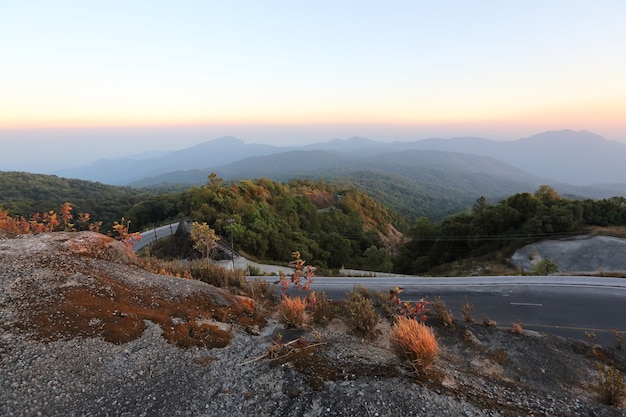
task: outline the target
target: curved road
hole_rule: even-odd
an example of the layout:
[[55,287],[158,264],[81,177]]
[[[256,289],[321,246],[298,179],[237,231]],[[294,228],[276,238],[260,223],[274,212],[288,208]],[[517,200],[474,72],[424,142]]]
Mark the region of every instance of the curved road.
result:
[[159,239],[173,235],[176,231],[178,227],[179,223],[174,223],[159,227],[146,231],[140,233],[141,239],[137,241],[133,241],[133,250],[136,252]]
[[[510,327],[519,320],[525,329],[542,331],[583,340],[586,332],[596,333],[598,342],[607,345],[612,345],[615,340],[611,330],[616,329],[626,333],[626,279],[571,276],[509,276],[454,278],[427,278],[407,276],[388,276],[384,277],[315,277],[311,288],[316,291],[324,291],[330,299],[341,300],[358,284],[373,291],[388,291],[398,285],[404,290],[400,297],[404,301],[416,301],[425,297],[432,301],[438,295],[454,313],[457,320],[462,320],[461,305],[466,301],[474,305],[474,319],[480,323],[485,315],[498,322],[499,327]],[[179,225],[175,223],[141,233],[142,239],[135,244],[133,250],[137,251],[158,239],[174,234]],[[272,282],[277,280],[277,276],[262,276],[257,278]],[[289,268],[284,268],[287,273]]]
[[[404,301],[415,301],[425,297],[432,301],[438,295],[453,312],[457,321],[462,321],[461,305],[466,301],[474,305],[474,318],[479,324],[485,315],[498,322],[498,327],[511,328],[513,323],[520,321],[525,329],[547,332],[569,337],[585,340],[585,332],[596,333],[598,343],[609,346],[613,345],[615,340],[612,328],[626,333],[626,279],[567,276],[539,276],[535,277],[513,276],[492,277],[444,278],[398,277],[374,278],[337,278],[315,277],[311,288],[316,291],[324,291],[330,299],[341,300],[357,284],[375,291],[388,291],[397,285],[403,288],[400,298]],[[275,277],[258,277],[274,282]]]

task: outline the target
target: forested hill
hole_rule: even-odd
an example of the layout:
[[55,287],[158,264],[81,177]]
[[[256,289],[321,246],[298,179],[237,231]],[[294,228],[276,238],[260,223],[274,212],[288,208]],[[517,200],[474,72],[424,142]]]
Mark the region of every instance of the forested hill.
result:
[[403,237],[392,224],[402,220],[393,217],[386,207],[376,202],[365,193],[352,187],[311,180],[294,180],[287,183],[281,183],[266,179],[246,180],[225,184],[217,176],[211,176],[205,185],[174,193],[152,194],[127,187],[109,186],[94,182],[61,178],[53,176],[15,172],[0,172],[0,208],[8,211],[10,216],[22,216],[28,219],[34,214],[57,210],[64,202],[69,202],[75,214],[89,212],[93,221],[104,221],[102,231],[107,231],[113,222],[124,217],[131,222],[132,231],[142,230],[156,225],[178,221],[186,215],[198,222],[206,222],[223,237],[233,238],[236,249],[259,259],[284,262],[291,260],[292,251],[300,251],[305,259],[317,267],[339,268],[344,267],[391,271],[393,256]]
[[[348,177],[345,184],[299,179],[283,183],[268,179],[242,180],[226,184],[213,173],[204,185],[173,193],[147,195],[130,188],[110,186],[87,181],[69,180],[53,176],[0,171],[0,209],[8,210],[11,216],[24,216],[56,210],[65,202],[70,202],[74,214],[89,212],[94,221],[112,222],[123,217],[131,221],[133,231],[178,221],[186,216],[197,222],[205,222],[225,239],[232,240],[237,250],[263,261],[288,262],[292,257],[292,252],[299,251],[304,259],[316,267],[336,269],[340,267],[412,274],[430,273],[447,264],[460,264],[466,259],[478,258],[485,260],[495,257],[501,261],[517,248],[537,240],[583,233],[591,227],[626,227],[626,198],[618,197],[600,200],[563,198],[549,186],[541,186],[534,194],[523,192],[508,197],[494,205],[482,197],[474,199],[474,203],[461,213],[437,221],[421,218],[411,223],[411,227],[402,227],[403,235],[395,226],[406,226],[408,222],[362,191],[354,187]],[[402,188],[407,185],[396,180],[396,188],[387,192],[402,202]],[[369,188],[382,183],[393,189],[393,179],[382,174]]]
[[289,261],[293,251],[300,251],[304,259],[319,267],[338,268],[343,267],[389,271],[392,267],[391,256],[402,240],[402,236],[391,223],[391,216],[384,206],[374,201],[364,192],[320,181],[298,180],[282,183],[267,179],[243,180],[225,186],[220,178],[212,176],[206,185],[189,189],[181,193],[157,197],[140,203],[126,214],[139,227],[171,221],[183,215],[191,217],[194,221],[207,223],[220,235],[234,240],[235,248],[259,259],[282,261]]
[[9,212],[13,216],[22,216],[28,219],[35,213],[44,213],[50,210],[57,210],[60,205],[66,202],[70,202],[75,213],[89,213],[94,221],[103,221],[104,230],[134,205],[147,197],[148,193],[128,187],[121,187],[106,185],[101,183],[74,179],[61,178],[57,176],[26,173],[22,172],[8,172],[0,171],[0,206]]
[[[466,209],[481,195],[495,201],[518,192],[531,191],[544,184],[543,180],[493,159],[450,152],[408,150],[401,152],[386,152],[371,156],[363,156],[331,151],[314,150],[310,151],[293,151],[244,159],[238,162],[221,166],[213,171],[226,180],[238,180],[248,178],[270,178],[277,181],[288,181],[293,178],[321,179],[331,182],[339,182],[348,187],[357,188],[367,193],[378,201],[412,220],[422,216],[437,220]],[[211,170],[192,170],[175,172],[133,183],[134,186],[148,186],[166,183],[178,183],[190,185],[199,185],[204,183]]]

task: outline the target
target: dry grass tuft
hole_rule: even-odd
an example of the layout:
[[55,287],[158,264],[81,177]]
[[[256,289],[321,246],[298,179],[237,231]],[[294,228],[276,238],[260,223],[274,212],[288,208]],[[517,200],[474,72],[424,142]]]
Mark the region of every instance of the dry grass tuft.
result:
[[257,278],[256,277],[253,281],[249,282],[247,292],[252,298],[258,301],[266,301],[270,300],[277,301],[276,292],[274,286],[267,281]]
[[446,328],[450,329],[454,329],[454,315],[452,311],[446,305],[444,301],[440,297],[436,297],[432,303],[433,311],[434,309],[435,316]]
[[513,324],[512,332],[518,335],[522,335],[523,333],[523,327],[521,321],[518,321]]
[[300,329],[306,327],[310,320],[310,318],[306,311],[307,304],[306,300],[300,297],[293,297],[283,296],[282,300],[279,306],[279,310],[282,320],[286,327],[291,327]]
[[611,332],[613,334],[614,340],[614,345],[616,349],[623,349],[624,344],[625,332],[621,331],[617,329],[612,329]]
[[619,370],[610,366],[604,369],[602,373],[602,379],[597,388],[597,392],[602,403],[612,406],[617,407],[623,406],[626,395],[626,383],[625,383],[622,375]]
[[462,312],[464,319],[465,323],[471,324],[475,322],[473,315],[474,305],[470,303],[466,300],[462,305]]
[[334,316],[333,307],[325,292],[315,293],[315,302],[311,308],[311,314],[313,323],[321,326],[325,326],[331,321]]
[[438,357],[440,350],[437,340],[431,328],[416,320],[407,318],[402,316],[398,316],[397,320],[392,327],[390,335],[390,340],[402,358],[407,359],[414,371],[418,373],[432,365]]
[[373,306],[372,301],[364,296],[363,292],[351,292],[344,308],[347,322],[354,333],[370,338],[375,338],[377,335],[375,329],[380,319]]
[[483,325],[487,327],[496,328],[497,326],[497,322],[494,320],[485,315],[483,318]]

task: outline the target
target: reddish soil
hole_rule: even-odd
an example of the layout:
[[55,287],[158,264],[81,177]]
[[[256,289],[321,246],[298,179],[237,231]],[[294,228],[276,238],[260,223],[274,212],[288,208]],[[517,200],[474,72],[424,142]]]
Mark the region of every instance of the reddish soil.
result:
[[[26,306],[16,311],[19,319],[14,322],[15,327],[27,331],[40,340],[70,339],[76,337],[101,337],[106,341],[119,344],[131,341],[141,336],[146,327],[145,320],[158,324],[163,331],[163,337],[169,342],[181,348],[198,347],[225,347],[232,338],[232,325],[264,327],[266,320],[256,312],[254,301],[245,297],[237,297],[223,290],[204,284],[192,291],[178,290],[180,284],[165,290],[159,280],[185,280],[181,278],[150,276],[155,282],[146,285],[145,271],[140,271],[135,268],[126,268],[123,278],[113,262],[102,262],[97,260],[115,258],[126,264],[137,263],[136,258],[120,244],[105,236],[91,235],[64,240],[60,246],[71,249],[69,256],[67,250],[57,255],[54,250],[37,257],[38,269],[47,269],[54,277],[43,282],[36,277],[26,276],[16,281],[13,286],[21,305]],[[133,273],[138,274],[137,285],[133,285]]]

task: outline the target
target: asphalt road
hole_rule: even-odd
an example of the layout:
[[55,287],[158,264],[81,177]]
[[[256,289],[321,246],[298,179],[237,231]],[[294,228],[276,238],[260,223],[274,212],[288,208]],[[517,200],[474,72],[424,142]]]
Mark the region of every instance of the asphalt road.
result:
[[[316,291],[324,291],[330,299],[338,300],[345,299],[346,293],[357,285],[386,292],[397,285],[403,288],[400,298],[404,301],[416,301],[424,297],[432,301],[438,295],[454,313],[457,320],[462,321],[461,305],[466,301],[474,305],[474,319],[480,323],[485,315],[498,322],[498,327],[511,328],[513,323],[520,321],[524,329],[535,330],[585,340],[585,332],[596,333],[598,344],[612,345],[615,339],[611,329],[617,329],[626,333],[626,279],[613,278],[565,277],[512,277],[501,277],[437,278],[405,277],[381,278],[337,278],[315,277],[311,288]],[[276,281],[275,277],[263,277],[269,281]]]
[[[513,323],[520,321],[525,329],[541,331],[584,340],[586,331],[596,333],[598,343],[611,346],[615,340],[611,330],[616,329],[626,333],[626,279],[571,276],[516,276],[449,278],[430,278],[399,276],[380,277],[315,277],[311,288],[316,291],[324,291],[332,300],[342,300],[357,284],[375,291],[388,291],[396,286],[403,287],[402,301],[417,301],[422,298],[432,299],[439,296],[454,313],[457,320],[462,320],[461,305],[466,301],[474,305],[474,319],[480,323],[485,315],[497,322],[499,327],[512,327]],[[136,251],[160,238],[173,235],[178,227],[177,223],[156,228],[142,233],[142,239],[135,243],[134,250]],[[272,282],[277,280],[277,276],[264,276],[259,278]],[[246,263],[245,259],[237,258],[238,263]],[[284,270],[288,273],[289,268],[272,267]],[[245,269],[243,264],[236,267]]]
[[141,239],[137,241],[134,241],[133,249],[135,252],[152,243],[159,239],[169,236],[173,235],[176,231],[178,227],[178,223],[174,223],[156,228],[140,233]]

